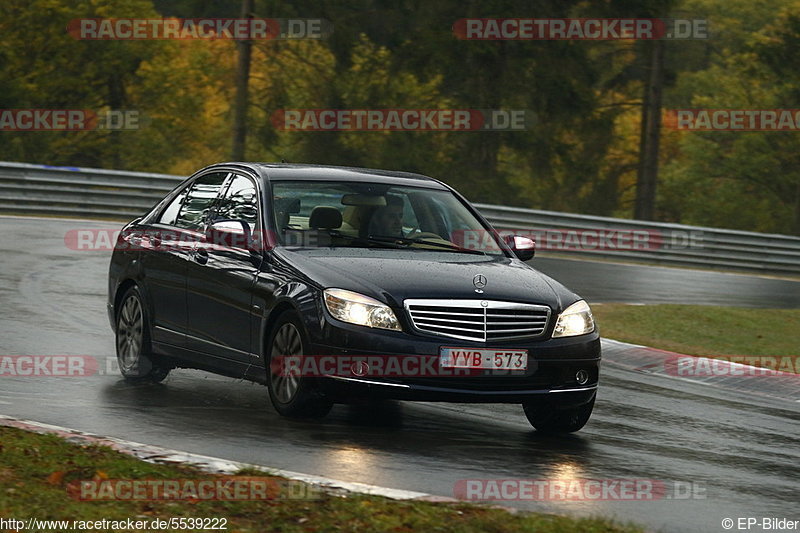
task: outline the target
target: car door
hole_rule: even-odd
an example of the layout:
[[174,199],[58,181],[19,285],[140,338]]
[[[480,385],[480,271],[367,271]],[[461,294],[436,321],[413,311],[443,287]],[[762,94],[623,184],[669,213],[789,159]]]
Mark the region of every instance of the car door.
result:
[[[251,341],[253,329],[252,292],[262,259],[260,244],[249,244],[243,240],[233,242],[201,240],[197,245],[188,269],[187,282],[188,325],[187,345],[190,349],[221,359],[215,364],[222,364],[240,373],[249,365],[254,348]],[[247,225],[252,235],[261,235],[262,228],[258,187],[254,178],[233,172],[209,222],[226,220],[241,221]]]
[[142,244],[145,250],[141,257],[154,325],[152,335],[153,342],[183,347],[186,343],[185,339],[187,324],[186,280],[188,264],[191,260],[191,254],[201,234],[202,219],[214,203],[227,176],[228,172],[212,172],[198,177],[177,194],[146,232]]

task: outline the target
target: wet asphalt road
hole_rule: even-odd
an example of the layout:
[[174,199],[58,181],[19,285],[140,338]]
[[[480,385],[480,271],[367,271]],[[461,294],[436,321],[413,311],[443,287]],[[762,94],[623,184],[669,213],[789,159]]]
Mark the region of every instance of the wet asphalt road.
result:
[[591,261],[575,261],[538,256],[528,263],[558,280],[591,302],[612,302],[658,304],[688,304],[773,308],[800,308],[800,281],[738,274],[664,267]]
[[[127,385],[114,373],[72,378],[0,377],[0,413],[166,447],[340,479],[449,496],[458,480],[508,478],[541,479],[602,479],[641,478],[695,485],[701,497],[683,500],[566,502],[508,502],[515,507],[570,514],[610,516],[665,531],[722,531],[722,518],[769,517],[800,519],[796,501],[800,490],[800,403],[747,395],[699,384],[630,371],[607,361],[595,413],[586,428],[574,436],[555,438],[538,437],[526,421],[519,406],[391,403],[379,407],[336,406],[329,417],[316,423],[282,420],[269,405],[264,387],[194,371],[176,371],[161,385]],[[62,237],[69,228],[108,227],[108,224],[0,218],[0,354],[91,355],[103,360],[113,353],[113,342],[105,311],[105,281],[108,252],[79,252],[66,249]],[[674,301],[676,293],[701,294],[706,303],[769,306],[778,299],[781,307],[800,306],[800,284],[779,280],[671,269],[540,259],[538,265],[593,301],[618,301],[628,285],[640,288],[626,297],[633,302]]]

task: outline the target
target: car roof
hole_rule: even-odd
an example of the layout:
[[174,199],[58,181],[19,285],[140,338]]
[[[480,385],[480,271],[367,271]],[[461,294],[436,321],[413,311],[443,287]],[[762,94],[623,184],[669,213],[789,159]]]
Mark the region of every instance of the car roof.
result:
[[306,164],[274,163],[253,163],[231,162],[229,163],[221,163],[213,166],[243,167],[251,169],[269,181],[315,181],[374,182],[401,185],[414,186],[446,190],[448,187],[438,180],[421,174],[406,172],[353,167]]

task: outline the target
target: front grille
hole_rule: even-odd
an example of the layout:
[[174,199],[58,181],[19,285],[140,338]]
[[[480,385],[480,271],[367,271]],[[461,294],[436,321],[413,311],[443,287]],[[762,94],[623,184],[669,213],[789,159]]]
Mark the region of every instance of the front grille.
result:
[[405,301],[405,306],[414,327],[419,331],[446,337],[484,342],[521,339],[539,337],[546,331],[551,309],[547,306],[487,300],[448,300],[410,299]]

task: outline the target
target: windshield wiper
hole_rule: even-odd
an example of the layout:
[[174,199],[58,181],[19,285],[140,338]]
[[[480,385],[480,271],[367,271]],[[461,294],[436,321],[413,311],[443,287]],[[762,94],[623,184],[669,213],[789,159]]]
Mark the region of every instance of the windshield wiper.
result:
[[[395,249],[404,249],[408,247],[404,244],[395,242],[391,240],[376,239],[368,237],[362,237],[354,236],[342,233],[335,229],[329,229],[325,230],[320,230],[326,232],[331,237],[345,239],[349,240],[348,245],[343,247],[349,247],[350,244],[377,245],[384,248]],[[341,247],[331,241],[330,246],[333,247]],[[287,227],[286,230],[304,231]]]
[[383,247],[395,249],[402,249],[407,247],[393,239],[387,239],[371,237],[358,237],[340,233],[334,230],[330,232],[332,236],[343,238],[350,239],[350,243],[370,244],[383,246]]
[[446,249],[462,253],[468,253],[473,254],[486,255],[486,252],[480,250],[464,248],[455,244],[447,242],[431,241],[426,238],[422,238],[416,239],[404,237],[376,236],[370,236],[369,239],[380,242],[387,242],[401,243],[406,245],[417,244],[423,244]]

